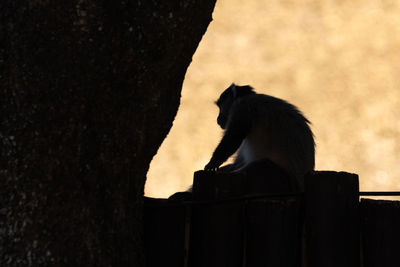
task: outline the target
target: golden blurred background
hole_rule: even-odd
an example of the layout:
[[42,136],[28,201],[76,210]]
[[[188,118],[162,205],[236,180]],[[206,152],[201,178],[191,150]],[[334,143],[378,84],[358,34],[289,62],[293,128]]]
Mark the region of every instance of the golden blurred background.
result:
[[222,91],[233,82],[241,85],[250,84],[260,93],[268,94],[285,99],[299,107],[312,123],[317,145],[316,160],[316,170],[348,171],[359,174],[361,190],[379,191],[400,190],[400,5],[400,1],[378,0],[245,0],[217,0],[211,23],[194,56],[185,78],[180,107],[172,128],[151,164],[145,190],[147,197],[166,197],[175,192],[185,190],[192,182],[193,172],[204,167],[208,161],[222,134],[216,123],[218,109],[213,103]]

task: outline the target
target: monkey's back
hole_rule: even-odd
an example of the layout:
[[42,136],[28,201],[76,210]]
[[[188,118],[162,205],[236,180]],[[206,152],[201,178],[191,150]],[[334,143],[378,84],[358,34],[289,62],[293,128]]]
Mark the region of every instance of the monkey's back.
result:
[[300,179],[301,185],[303,176],[308,172],[314,169],[315,155],[315,144],[312,132],[309,125],[310,123],[302,113],[293,105],[281,99],[266,95],[260,94],[253,94],[240,99],[234,104],[236,112],[242,112],[247,113],[248,119],[252,122],[250,131],[242,143],[238,151],[238,159],[244,161],[245,165],[256,160],[267,158],[284,168],[290,174]]

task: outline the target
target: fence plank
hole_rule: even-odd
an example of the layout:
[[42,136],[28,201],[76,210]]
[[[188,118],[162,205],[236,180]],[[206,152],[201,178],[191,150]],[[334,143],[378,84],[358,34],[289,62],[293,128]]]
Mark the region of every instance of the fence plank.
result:
[[246,267],[259,267],[263,266],[286,267],[293,267],[300,266],[300,242],[301,238],[300,229],[300,202],[296,199],[291,198],[284,200],[274,200],[250,201],[247,207],[247,232]]
[[161,266],[170,267],[177,267],[184,266],[185,248],[184,249],[185,235],[185,214],[186,210],[184,205],[180,205],[165,199],[159,199],[145,198],[144,211],[144,235],[145,245],[146,267],[157,267]]
[[321,171],[309,174],[305,178],[305,201],[306,259],[306,267],[355,267],[359,266],[360,250],[359,224],[358,209],[358,175],[342,172],[335,172]]
[[[192,215],[192,228],[189,265],[193,267],[238,267],[242,266],[243,246],[243,229],[244,211],[242,202],[230,202],[211,205],[194,205]],[[217,200],[240,195],[243,189],[244,174],[227,174],[211,172],[199,171],[195,173],[193,192],[193,201],[202,201]]]
[[361,211],[363,250],[363,261],[365,267],[399,267],[400,265],[400,201],[377,200],[363,199],[361,201]]

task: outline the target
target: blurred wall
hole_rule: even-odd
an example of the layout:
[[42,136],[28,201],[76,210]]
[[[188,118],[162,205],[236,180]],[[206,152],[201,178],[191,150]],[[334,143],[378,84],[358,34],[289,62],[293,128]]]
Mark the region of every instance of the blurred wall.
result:
[[194,171],[202,168],[208,161],[222,134],[216,123],[217,108],[213,103],[222,91],[233,82],[243,85],[250,84],[260,93],[270,94],[287,100],[299,107],[312,122],[317,145],[316,169],[354,172],[360,175],[361,190],[400,190],[400,2],[380,0],[349,0],[345,1],[311,0],[307,1],[287,0],[218,0],[213,16],[214,20],[203,38],[188,70],[183,87],[181,105],[171,131],[151,163],[145,191],[147,196],[166,197],[175,191],[184,190],[191,184]]

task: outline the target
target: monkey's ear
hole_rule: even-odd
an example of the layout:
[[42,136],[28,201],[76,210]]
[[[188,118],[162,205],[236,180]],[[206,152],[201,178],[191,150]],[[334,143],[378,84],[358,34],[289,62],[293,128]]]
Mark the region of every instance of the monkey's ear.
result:
[[231,90],[233,94],[233,98],[236,98],[237,96],[237,87],[233,82],[230,87]]
[[233,97],[236,98],[245,96],[251,94],[255,93],[252,87],[248,85],[244,86],[238,86],[234,84],[232,84],[231,87],[231,89],[233,93]]

